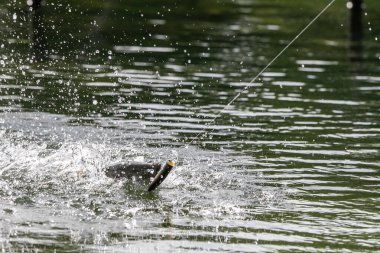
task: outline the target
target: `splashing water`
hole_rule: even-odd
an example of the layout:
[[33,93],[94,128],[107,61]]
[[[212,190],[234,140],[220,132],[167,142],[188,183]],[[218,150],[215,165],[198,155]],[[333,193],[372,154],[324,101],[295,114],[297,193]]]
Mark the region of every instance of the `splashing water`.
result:
[[[87,219],[123,219],[129,217],[140,216],[145,217],[163,211],[176,214],[180,217],[184,216],[207,217],[215,219],[220,219],[226,215],[235,214],[237,218],[245,213],[240,209],[246,205],[262,205],[277,204],[283,200],[285,191],[258,190],[254,183],[255,175],[251,177],[252,181],[244,183],[242,175],[235,171],[228,161],[219,154],[191,148],[178,149],[174,151],[167,148],[152,148],[132,143],[107,143],[98,139],[92,140],[90,136],[99,136],[100,132],[105,139],[113,139],[118,133],[113,130],[76,127],[59,126],[59,133],[53,130],[43,137],[35,136],[27,132],[13,130],[21,122],[16,118],[13,122],[7,121],[13,131],[5,130],[1,131],[2,142],[0,148],[1,152],[0,163],[2,181],[0,183],[0,195],[5,203],[31,206],[41,208],[47,207],[74,213]],[[105,176],[103,169],[108,165],[128,159],[144,161],[158,158],[153,154],[169,153],[175,158],[179,156],[184,157],[183,161],[163,184],[160,191],[150,194],[146,192],[147,185],[141,185],[141,181],[121,180],[114,180]],[[49,124],[45,114],[42,118],[37,115],[30,116],[35,119],[40,118],[44,119],[33,123],[43,129]],[[84,139],[77,139],[78,134],[84,132],[92,133]]]

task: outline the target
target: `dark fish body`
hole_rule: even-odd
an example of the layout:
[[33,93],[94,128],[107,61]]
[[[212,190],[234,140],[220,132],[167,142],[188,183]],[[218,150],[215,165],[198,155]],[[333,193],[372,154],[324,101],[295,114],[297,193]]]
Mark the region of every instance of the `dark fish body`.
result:
[[175,165],[175,162],[169,160],[162,166],[158,163],[121,163],[109,166],[105,170],[105,175],[112,178],[124,178],[145,179],[153,179],[148,187],[148,191],[152,191],[155,189],[163,182]]
[[155,163],[120,163],[118,164],[112,165],[106,168],[105,171],[106,176],[113,178],[121,178],[125,177],[130,178],[151,178],[155,176],[159,171],[161,168],[161,164]]

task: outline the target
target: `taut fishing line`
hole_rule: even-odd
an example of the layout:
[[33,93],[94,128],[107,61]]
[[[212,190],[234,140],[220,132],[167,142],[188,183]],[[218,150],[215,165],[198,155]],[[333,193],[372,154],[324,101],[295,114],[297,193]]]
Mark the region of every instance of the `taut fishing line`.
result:
[[202,137],[206,137],[208,133],[213,132],[213,130],[207,131],[205,131],[207,127],[215,123],[216,119],[221,116],[222,113],[240,97],[242,93],[249,89],[254,82],[286,51],[310,26],[336,1],[337,0],[332,0],[329,4],[324,7],[303,29],[280,51],[258,74],[244,87],[242,91],[238,92],[239,93],[229,101],[210,121],[206,123],[206,127],[201,130],[201,132],[191,139],[189,145],[193,144],[203,133]]
[[[329,4],[322,9],[315,18],[310,21],[286,46],[257,74],[243,89],[243,90],[239,92],[218,112],[216,116],[213,117],[210,121],[206,123],[206,127],[205,127],[194,137],[192,139],[189,144],[190,146],[196,140],[203,134],[202,138],[203,137],[208,136],[206,135],[214,130],[206,131],[207,126],[209,126],[214,123],[217,118],[233,103],[239,98],[244,91],[248,90],[252,83],[254,83],[266,70],[268,68],[297,40],[325,11],[337,0],[332,0]],[[158,187],[165,179],[168,175],[171,170],[175,166],[175,162],[169,160],[161,169],[157,174],[149,186],[148,191],[151,191]],[[188,145],[185,146],[188,147]]]

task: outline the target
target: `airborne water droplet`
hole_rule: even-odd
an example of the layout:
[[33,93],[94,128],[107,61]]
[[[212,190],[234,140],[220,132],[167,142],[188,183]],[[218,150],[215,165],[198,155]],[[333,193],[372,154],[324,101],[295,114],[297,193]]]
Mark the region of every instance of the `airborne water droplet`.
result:
[[347,3],[346,5],[347,9],[352,9],[353,7],[353,3],[351,2],[347,2]]

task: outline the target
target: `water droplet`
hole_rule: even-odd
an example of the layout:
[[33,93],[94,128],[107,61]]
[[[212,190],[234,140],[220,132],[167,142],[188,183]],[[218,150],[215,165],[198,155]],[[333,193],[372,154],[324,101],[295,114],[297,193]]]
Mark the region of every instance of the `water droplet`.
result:
[[13,20],[16,20],[17,18],[17,14],[15,12],[13,15]]
[[93,103],[95,106],[96,104],[97,106],[98,102],[97,100],[93,100],[92,104]]

